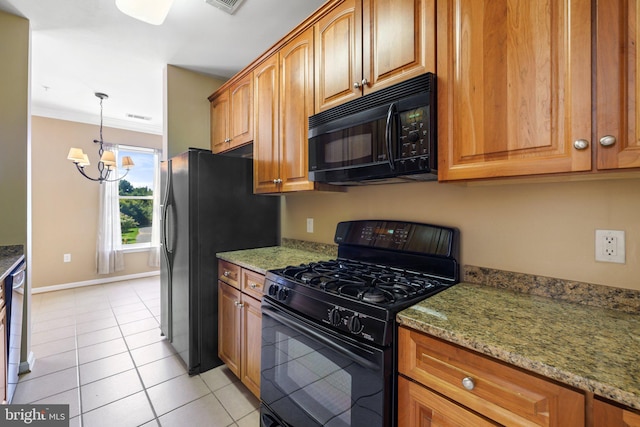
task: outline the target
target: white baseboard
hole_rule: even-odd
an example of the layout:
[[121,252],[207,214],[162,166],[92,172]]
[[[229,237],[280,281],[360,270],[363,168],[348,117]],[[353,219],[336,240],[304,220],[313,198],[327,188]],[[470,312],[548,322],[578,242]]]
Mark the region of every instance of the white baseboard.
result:
[[95,285],[104,284],[120,281],[130,280],[159,275],[160,271],[159,270],[150,272],[131,274],[129,275],[117,276],[99,279],[56,285],[32,288],[31,291],[34,294],[63,290],[76,288]]

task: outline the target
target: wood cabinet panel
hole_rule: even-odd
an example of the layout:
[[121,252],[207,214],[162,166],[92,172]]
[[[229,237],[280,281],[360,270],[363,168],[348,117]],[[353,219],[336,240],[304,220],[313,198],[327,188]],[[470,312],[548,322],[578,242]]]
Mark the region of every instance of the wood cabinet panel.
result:
[[597,12],[596,63],[596,128],[594,144],[597,150],[597,169],[610,169],[640,167],[640,110],[636,104],[639,99],[640,83],[637,71],[640,58],[638,53],[637,36],[640,18],[639,5],[637,0],[614,0],[605,2],[598,2]]
[[217,153],[224,151],[227,147],[229,116],[229,91],[224,91],[216,95],[217,96],[210,102],[211,124],[210,122],[211,134],[211,148],[212,152]]
[[398,380],[398,427],[486,427],[499,425],[483,418],[438,395],[430,390],[400,376]]
[[593,402],[593,427],[640,427],[640,414],[632,411],[603,401],[596,398]]
[[210,100],[211,122],[211,149],[213,153],[218,153],[233,149],[250,142],[253,140],[253,82],[252,73],[248,73],[236,81],[228,88],[216,93]]
[[344,0],[340,5],[319,20],[315,27],[315,75],[316,87],[315,114],[353,99],[436,69],[435,27],[435,0]]
[[262,318],[260,301],[247,295],[243,295],[242,304],[242,356],[241,381],[258,399],[260,395],[260,388],[261,346],[262,342],[261,337]]
[[281,143],[280,152],[280,167],[281,191],[293,191],[310,190],[314,188],[313,183],[308,180],[308,117],[313,113],[313,94],[314,90],[313,79],[313,28],[309,28],[284,46],[280,51],[280,139]]
[[587,0],[451,0],[437,3],[437,41],[439,172],[440,180],[466,179],[591,170],[591,149],[574,149],[574,141],[581,139],[589,141],[591,137],[591,2]]
[[229,96],[230,100],[229,107],[229,137],[231,140],[229,144],[230,149],[253,141],[253,118],[254,114],[253,107],[253,81],[252,74],[248,73],[246,76],[229,88]]
[[378,90],[436,69],[436,49],[435,0],[362,0],[363,36],[363,78],[369,82],[363,86],[364,94]]
[[238,289],[240,288],[241,273],[241,269],[238,265],[222,260],[218,260],[218,279]]
[[241,342],[240,338],[241,328],[241,313],[238,307],[241,299],[241,295],[240,291],[229,285],[218,280],[218,354],[220,358],[236,376],[240,377],[241,361]]
[[362,76],[362,0],[346,0],[335,9],[319,20],[314,26],[315,38],[315,82],[316,86],[315,99],[315,113],[320,112],[361,96],[363,91],[353,83],[361,83]]
[[255,129],[253,153],[254,165],[254,193],[272,193],[278,190],[277,180],[280,172],[280,158],[279,95],[279,55],[276,53],[257,66],[254,71],[254,107]]
[[219,275],[218,288],[218,353],[220,358],[254,395],[259,398],[260,388],[261,344],[261,329],[262,325],[261,304],[262,291],[264,284],[264,275],[255,272],[226,261],[218,260]]
[[252,296],[257,299],[261,299],[263,295],[264,291],[264,284],[265,276],[250,270],[242,269],[242,286],[241,290],[242,292]]
[[[2,403],[7,403],[7,389],[8,385],[7,383],[8,377],[7,371],[8,367],[7,362],[8,339],[6,326],[7,322],[6,307],[3,306],[0,312],[0,383],[0,399]],[[3,286],[4,288],[4,281]]]
[[399,331],[399,372],[416,380],[427,387],[472,410],[500,424],[512,426],[524,426],[533,425],[554,427],[585,426],[585,399],[583,394],[572,390],[484,356],[420,333],[401,327]]

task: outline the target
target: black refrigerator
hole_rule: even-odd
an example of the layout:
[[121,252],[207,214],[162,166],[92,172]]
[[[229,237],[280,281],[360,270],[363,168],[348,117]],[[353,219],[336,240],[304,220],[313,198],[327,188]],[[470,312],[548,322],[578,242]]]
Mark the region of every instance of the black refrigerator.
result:
[[216,253],[226,251],[279,245],[280,238],[279,197],[253,195],[252,159],[215,155],[208,150],[191,149],[161,164],[161,231],[161,331],[187,365],[190,376],[223,364],[218,357],[218,309],[217,262]]

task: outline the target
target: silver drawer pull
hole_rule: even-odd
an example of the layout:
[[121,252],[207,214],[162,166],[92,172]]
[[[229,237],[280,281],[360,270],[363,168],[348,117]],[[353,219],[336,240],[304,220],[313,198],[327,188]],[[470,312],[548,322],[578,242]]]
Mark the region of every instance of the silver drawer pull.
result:
[[473,378],[469,377],[465,377],[462,381],[462,384],[464,388],[470,391],[474,389],[475,388],[475,384]]
[[257,284],[252,282],[249,286],[250,288],[255,290],[257,288]]

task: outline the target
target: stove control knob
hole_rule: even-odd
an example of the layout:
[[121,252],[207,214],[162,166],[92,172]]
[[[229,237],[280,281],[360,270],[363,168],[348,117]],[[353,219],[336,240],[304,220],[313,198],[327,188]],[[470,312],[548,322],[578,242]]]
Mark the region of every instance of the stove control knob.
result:
[[331,324],[334,326],[339,326],[339,325],[341,321],[341,316],[338,310],[339,309],[334,308],[329,312],[329,316]]
[[349,321],[348,325],[349,329],[352,333],[356,333],[356,334],[361,332],[363,328],[363,326],[358,316],[353,316]]
[[278,289],[276,298],[281,301],[282,301],[286,300],[289,294],[289,292],[287,288],[285,287],[283,287]]
[[269,286],[268,293],[271,296],[276,296],[278,292],[279,287],[275,284],[272,284]]

